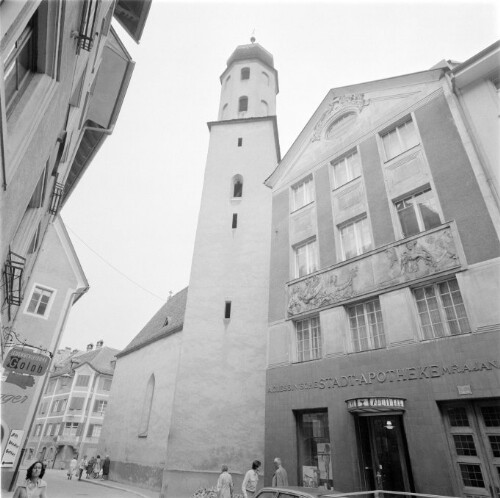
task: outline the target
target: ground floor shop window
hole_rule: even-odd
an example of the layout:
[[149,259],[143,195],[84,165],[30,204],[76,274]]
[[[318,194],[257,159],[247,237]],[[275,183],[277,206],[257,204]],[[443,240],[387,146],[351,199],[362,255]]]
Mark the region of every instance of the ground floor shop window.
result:
[[459,494],[469,496],[496,497],[500,486],[500,400],[472,400],[460,402],[451,402],[440,405],[447,434],[450,452],[455,467]]
[[332,463],[332,451],[330,441],[328,421],[328,412],[326,409],[312,412],[296,412],[298,439],[298,481],[300,486],[309,487],[314,487],[325,486],[329,489],[333,488]]

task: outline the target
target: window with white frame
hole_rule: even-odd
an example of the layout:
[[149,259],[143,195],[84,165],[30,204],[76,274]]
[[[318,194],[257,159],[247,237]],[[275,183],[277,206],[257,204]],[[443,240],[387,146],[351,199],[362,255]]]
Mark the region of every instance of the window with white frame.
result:
[[102,415],[105,413],[107,405],[107,400],[95,400],[94,405],[93,413],[98,413]]
[[89,383],[90,379],[90,375],[79,374],[76,380],[75,386],[80,387],[87,387]]
[[318,269],[317,242],[315,239],[296,246],[294,247],[295,257],[295,277],[297,278],[306,275],[315,271]]
[[416,128],[412,120],[409,120],[389,131],[381,136],[385,153],[385,157],[387,161],[410,149],[419,144],[419,140]]
[[50,301],[55,291],[36,285],[33,289],[29,303],[27,307],[26,312],[27,313],[44,317],[48,314]]
[[471,330],[457,280],[453,279],[414,289],[414,294],[417,306],[422,331],[424,339],[430,339],[442,337],[449,335],[457,335],[471,332]]
[[92,437],[100,437],[101,432],[102,428],[102,425],[96,424],[94,424],[92,433]]
[[295,322],[297,349],[297,361],[302,362],[317,359],[321,357],[321,335],[319,317],[314,317]]
[[65,436],[76,436],[78,431],[79,423],[75,422],[66,422],[64,427],[63,434]]
[[349,318],[351,342],[352,346],[352,351],[356,352],[374,349],[384,348],[386,345],[382,314],[379,299],[377,298],[369,301],[351,306],[347,308]]
[[339,226],[339,230],[341,242],[342,254],[344,260],[364,253],[372,248],[372,243],[370,230],[367,218],[362,218]]
[[395,202],[395,206],[398,216],[403,237],[407,237],[432,228],[441,224],[441,220],[438,209],[437,201],[431,189],[427,188],[410,196]]
[[340,159],[332,162],[335,189],[343,185],[360,176],[361,174],[361,163],[359,155],[356,150],[350,153],[351,154],[346,155]]
[[313,180],[311,175],[299,183],[292,187],[292,211],[297,210],[306,205],[314,201]]

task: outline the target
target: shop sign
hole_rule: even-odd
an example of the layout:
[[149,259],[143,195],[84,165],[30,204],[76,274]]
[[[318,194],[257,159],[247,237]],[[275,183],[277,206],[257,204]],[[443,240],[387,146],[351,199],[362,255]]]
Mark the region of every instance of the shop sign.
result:
[[370,397],[366,398],[358,398],[346,400],[348,411],[355,412],[372,412],[394,410],[400,411],[405,409],[405,400],[401,398],[375,397]]
[[18,374],[25,374],[37,376],[41,376],[45,374],[50,362],[50,358],[46,355],[40,353],[36,353],[22,348],[15,347],[9,351],[3,365],[7,369],[11,370]]
[[13,467],[16,458],[22,443],[23,436],[24,432],[23,430],[12,430],[11,432],[4,451],[2,459],[2,467]]

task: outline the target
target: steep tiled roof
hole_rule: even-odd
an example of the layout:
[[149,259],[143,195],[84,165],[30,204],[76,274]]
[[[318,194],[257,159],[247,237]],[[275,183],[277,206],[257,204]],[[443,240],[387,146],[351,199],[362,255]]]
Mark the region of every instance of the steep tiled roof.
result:
[[[183,325],[188,291],[188,286],[170,298],[158,311],[137,335],[117,356],[118,358],[130,353],[166,336],[182,330]],[[168,317],[168,323],[165,322]]]
[[51,372],[51,377],[56,377],[65,374],[72,374],[72,370],[84,364],[87,364],[100,373],[107,374],[113,374],[113,368],[111,363],[115,358],[119,350],[117,349],[106,347],[101,347],[90,351],[82,352],[78,352],[57,365],[55,371]]

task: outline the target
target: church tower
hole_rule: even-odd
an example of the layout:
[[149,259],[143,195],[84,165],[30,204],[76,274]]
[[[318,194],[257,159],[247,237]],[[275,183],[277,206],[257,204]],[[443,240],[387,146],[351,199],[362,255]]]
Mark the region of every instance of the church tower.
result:
[[271,192],[264,184],[265,179],[272,173],[280,159],[276,117],[276,95],[278,91],[278,77],[271,54],[252,39],[252,44],[238,46],[227,61],[227,66],[221,77],[221,94],[218,120],[209,123],[210,137],[183,330],[182,348],[173,403],[173,408],[161,497],[190,496],[198,487],[215,485],[222,464],[228,464],[236,487],[240,489],[243,477],[254,459],[264,460],[264,429],[265,383],[271,227]]

